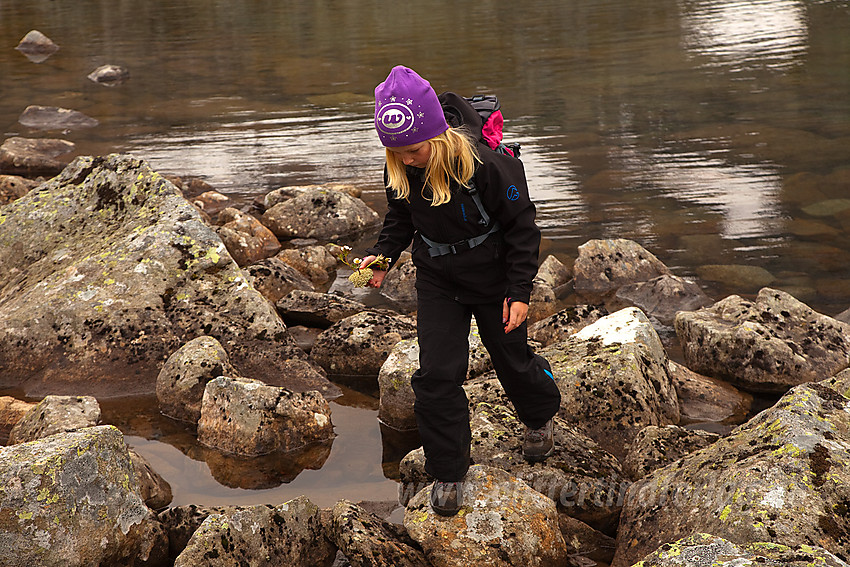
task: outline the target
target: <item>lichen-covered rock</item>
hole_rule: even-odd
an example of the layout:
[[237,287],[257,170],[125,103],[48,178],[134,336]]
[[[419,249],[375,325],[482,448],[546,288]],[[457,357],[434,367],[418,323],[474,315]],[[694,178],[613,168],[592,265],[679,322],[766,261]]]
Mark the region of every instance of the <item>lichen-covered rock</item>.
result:
[[816,545],[801,545],[793,547],[771,542],[761,542],[737,544],[717,536],[705,533],[696,533],[685,538],[664,545],[635,564],[634,567],[692,567],[705,565],[730,566],[757,565],[767,567],[848,567],[847,563],[825,549]]
[[634,306],[640,308],[648,317],[656,319],[663,325],[672,326],[678,311],[693,311],[712,304],[712,300],[704,293],[699,285],[693,282],[671,274],[666,274],[644,282],[640,282],[624,285],[615,292],[615,300],[619,306]]
[[367,511],[361,507],[347,500],[341,500],[335,504],[325,527],[330,539],[349,561],[352,565],[376,567],[430,567],[423,552],[401,527],[390,523]]
[[681,414],[680,425],[698,423],[709,423],[731,425],[736,425],[744,422],[752,406],[753,398],[751,394],[741,391],[726,382],[699,374],[671,360],[669,364],[670,373],[676,389]]
[[632,479],[637,480],[657,469],[676,461],[689,453],[707,446],[719,439],[718,434],[700,430],[689,430],[673,425],[669,425],[662,427],[651,425],[640,431],[630,446],[629,451],[623,463],[623,470]]
[[300,247],[281,250],[276,257],[307,277],[315,286],[326,286],[331,279],[335,275],[338,261],[326,247],[318,245],[309,245]]
[[146,505],[153,510],[161,510],[170,504],[172,500],[172,490],[170,484],[158,473],[154,470],[146,459],[132,448],[127,449],[133,465],[135,481],[139,488],[139,493]]
[[156,517],[141,499],[134,483],[133,470],[122,433],[112,426],[99,426],[74,432],[57,434],[36,441],[0,448],[0,540],[0,563],[12,567],[37,565],[45,567],[87,567],[93,565],[164,565],[167,548],[166,536]]
[[372,310],[368,310],[343,319],[336,323],[319,335],[310,353],[310,359],[319,365],[330,374],[339,375],[376,377],[394,345],[404,339],[413,338],[416,334],[415,324],[405,317],[392,315]]
[[200,506],[191,504],[180,506],[170,507],[158,513],[157,518],[162,525],[168,537],[169,551],[169,558],[173,561],[185,548],[192,535],[208,516],[213,514],[227,515],[239,509],[234,506]]
[[435,567],[466,567],[470,565],[485,565],[495,567],[521,565],[531,567],[552,567],[565,565],[566,559],[566,546],[559,529],[557,511],[554,502],[528,487],[525,483],[498,469],[477,465],[469,469],[463,483],[463,507],[457,515],[449,517],[438,516],[432,511],[429,501],[430,488],[423,489],[411,500],[405,512],[404,525],[411,537],[421,545],[429,562]]
[[309,291],[314,291],[315,289],[311,281],[304,275],[278,258],[274,257],[261,260],[249,266],[244,270],[254,288],[258,291],[273,305],[294,290]]
[[680,312],[676,318],[676,331],[681,343],[686,364],[694,371],[730,382],[748,391],[780,393],[795,385],[831,376],[850,366],[850,326],[818,313],[785,292],[763,287],[754,302],[732,295],[709,307],[693,312]]
[[416,310],[417,306],[418,296],[415,288],[416,274],[416,268],[411,259],[407,261],[400,261],[396,263],[392,270],[388,272],[383,282],[380,290],[380,294],[388,299],[399,309],[405,312],[411,312]]
[[89,396],[57,396],[49,395],[42,399],[11,431],[9,437],[9,444],[14,444],[32,441],[58,433],[68,432],[94,426],[100,422],[101,410],[96,398]]
[[209,334],[220,341],[241,373],[296,390],[334,390],[327,380],[287,372],[286,361],[307,356],[295,346],[273,306],[247,283],[244,276],[213,231],[201,221],[198,213],[166,179],[150,170],[145,162],[127,156],[79,157],[58,176],[4,208],[0,214],[0,318],[5,322],[0,331],[0,387],[21,387],[26,395],[55,394],[125,395],[154,392],[156,375],[162,362],[190,338]]
[[529,325],[533,324],[557,313],[556,296],[554,289],[546,282],[534,280],[533,287],[529,303],[529,307],[527,321]]
[[186,547],[175,560],[174,567],[184,567],[249,565],[253,567],[330,567],[336,554],[336,549],[323,533],[318,507],[303,495],[278,506],[259,505],[233,510],[226,513],[209,515],[191,537]]
[[565,265],[556,257],[552,255],[548,255],[539,267],[535,280],[548,284],[553,290],[557,291],[569,282],[571,276],[569,268]]
[[529,326],[529,337],[544,346],[566,339],[570,335],[609,314],[604,307],[589,305],[579,305],[566,308],[552,315]]
[[10,396],[0,396],[0,445],[4,445],[8,444],[8,437],[13,427],[19,422],[34,408],[36,404],[17,399]]
[[649,425],[662,425],[679,423],[679,411],[676,393],[669,374],[666,352],[657,334],[644,314],[636,308],[628,308],[602,318],[566,339],[541,350],[539,354],[548,360],[562,395],[560,417],[582,429],[604,449],[621,460],[626,456],[628,446],[640,430]]
[[772,542],[789,546],[820,545],[844,559],[850,557],[850,516],[846,513],[850,498],[850,400],[841,393],[849,389],[845,378],[804,384],[793,388],[774,405],[711,445],[651,474],[631,485],[627,492],[617,539],[618,545],[613,567],[627,567],[664,544],[675,541],[684,533],[706,532],[737,542]]
[[73,151],[76,147],[74,143],[64,140],[56,139],[12,137],[5,140],[0,147],[0,173],[33,177],[39,175],[47,175],[52,176],[61,172],[67,166],[67,161],[60,161],[55,158]]
[[377,213],[367,206],[363,201],[343,192],[327,188],[313,188],[301,192],[296,196],[273,206],[262,215],[262,223],[269,228],[280,238],[314,238],[326,241],[330,241],[362,233],[365,229],[377,225],[380,219]]
[[[522,459],[521,448],[524,427],[508,404],[507,399],[499,399],[501,389],[495,380],[480,381],[467,390],[476,402],[470,424],[471,430],[470,463],[501,469],[519,479],[557,504],[560,510],[600,530],[615,531],[624,495],[630,483],[625,477],[618,461],[585,434],[556,417],[554,430],[555,453],[544,462],[531,464]],[[401,483],[401,502],[405,502],[433,480],[424,470],[424,452],[420,448],[411,452],[402,459],[399,468]]]
[[362,303],[339,295],[299,290],[293,290],[275,304],[280,314],[289,325],[303,325],[317,327],[325,329],[346,318],[366,310],[366,306]]
[[670,270],[655,256],[634,241],[623,239],[611,239],[609,240],[591,240],[578,247],[578,256],[573,267],[576,293],[592,301],[596,300],[614,292],[624,285],[647,281],[662,275],[669,274]]
[[156,394],[159,407],[162,414],[175,419],[189,423],[196,424],[200,416],[201,404],[206,384],[219,376],[237,377],[238,373],[231,363],[228,354],[214,337],[202,336],[189,341],[169,357],[158,374],[156,386]]
[[262,455],[277,451],[290,451],[313,443],[330,440],[334,436],[329,403],[317,392],[294,393],[285,389],[266,385],[257,381],[220,376],[207,384],[203,398],[198,426],[198,439],[200,443],[229,453],[248,456]]

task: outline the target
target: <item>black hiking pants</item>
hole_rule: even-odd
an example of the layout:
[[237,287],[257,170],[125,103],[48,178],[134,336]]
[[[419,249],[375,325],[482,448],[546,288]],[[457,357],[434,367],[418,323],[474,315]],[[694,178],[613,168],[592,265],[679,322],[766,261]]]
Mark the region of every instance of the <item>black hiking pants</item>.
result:
[[502,319],[502,303],[463,304],[443,295],[419,290],[417,324],[420,353],[420,366],[411,379],[415,397],[414,410],[426,460],[425,470],[439,481],[452,482],[461,480],[468,470],[471,439],[468,400],[462,387],[467,372],[469,351],[468,338],[472,314],[476,320],[482,341],[490,356],[498,377],[520,420],[532,430],[541,427],[558,412],[561,394],[550,373],[548,362],[533,353],[527,342],[527,323],[505,335]]

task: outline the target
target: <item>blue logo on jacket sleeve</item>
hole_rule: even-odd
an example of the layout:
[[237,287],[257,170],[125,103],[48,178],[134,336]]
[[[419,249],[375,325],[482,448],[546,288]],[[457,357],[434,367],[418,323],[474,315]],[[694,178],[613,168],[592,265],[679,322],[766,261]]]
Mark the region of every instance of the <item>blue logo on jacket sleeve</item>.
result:
[[520,195],[519,191],[515,185],[512,185],[507,188],[507,196],[508,200],[513,201],[519,199]]

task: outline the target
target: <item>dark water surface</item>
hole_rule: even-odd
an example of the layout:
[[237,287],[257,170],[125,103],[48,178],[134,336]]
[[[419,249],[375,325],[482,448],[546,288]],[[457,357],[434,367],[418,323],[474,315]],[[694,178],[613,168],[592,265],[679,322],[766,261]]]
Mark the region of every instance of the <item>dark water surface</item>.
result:
[[[383,155],[371,123],[373,89],[395,63],[412,66],[439,90],[499,94],[507,121],[507,138],[523,143],[523,157],[544,234],[543,254],[555,254],[568,264],[577,254],[576,247],[591,238],[631,238],[650,250],[677,274],[697,278],[711,297],[754,294],[763,284],[785,289],[825,314],[834,315],[850,307],[850,2],[846,0],[592,0],[527,2],[426,0],[421,2],[229,0],[74,0],[0,0],[0,126],[3,136],[61,137],[77,143],[77,154],[134,153],[163,173],[202,178],[221,191],[245,201],[283,185],[347,181],[364,187],[366,202],[383,211],[380,171]],[[237,462],[215,463],[158,417],[149,402],[104,409],[175,488],[175,503],[272,502],[304,492],[324,506],[339,498],[382,499],[394,497],[392,444],[375,421],[375,401],[352,394],[332,404],[338,436],[328,453],[305,456],[306,467],[267,463],[286,482],[275,487],[236,489],[220,470],[242,470]],[[18,124],[18,116],[30,104],[73,108],[101,121],[97,128],[64,132],[33,130]],[[58,43],[61,50],[39,65],[12,49],[30,29],[38,29]],[[106,88],[87,80],[86,74],[105,63],[127,66],[132,78],[120,87]]]

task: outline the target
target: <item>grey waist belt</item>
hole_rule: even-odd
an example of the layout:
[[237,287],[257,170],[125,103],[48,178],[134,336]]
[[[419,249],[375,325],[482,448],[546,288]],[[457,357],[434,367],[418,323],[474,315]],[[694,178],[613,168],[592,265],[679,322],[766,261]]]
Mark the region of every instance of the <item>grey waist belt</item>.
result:
[[498,231],[500,227],[496,221],[488,232],[472,238],[456,242],[452,244],[446,244],[433,241],[426,237],[420,232],[419,235],[429,248],[429,253],[431,257],[436,257],[451,254],[455,254],[475,247],[481,244],[492,234]]

